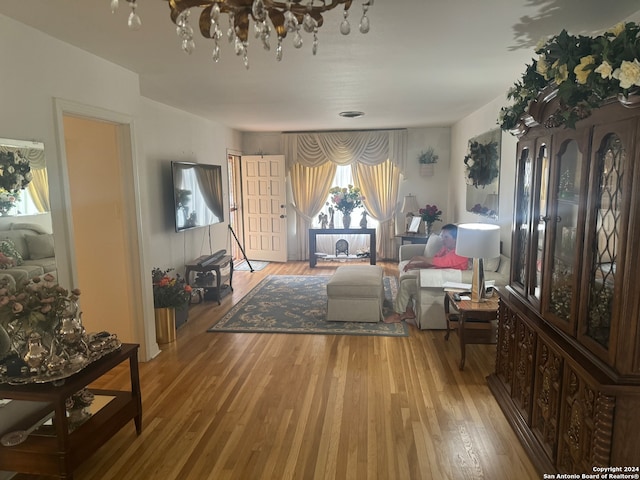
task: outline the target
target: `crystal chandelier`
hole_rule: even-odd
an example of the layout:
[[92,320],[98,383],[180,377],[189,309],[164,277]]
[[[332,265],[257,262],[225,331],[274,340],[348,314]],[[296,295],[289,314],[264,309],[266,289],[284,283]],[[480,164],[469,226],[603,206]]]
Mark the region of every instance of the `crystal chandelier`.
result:
[[[218,62],[220,58],[219,41],[224,37],[221,14],[225,13],[228,17],[228,26],[226,30],[228,41],[234,44],[235,54],[242,57],[245,67],[249,68],[248,52],[250,24],[249,19],[253,20],[254,37],[260,39],[265,50],[270,50],[270,38],[274,29],[277,37],[276,58],[279,62],[282,58],[282,42],[288,33],[292,33],[294,48],[301,48],[303,44],[301,29],[313,35],[312,51],[315,56],[318,48],[318,30],[323,24],[323,13],[333,9],[339,5],[344,5],[343,19],[340,25],[340,32],[344,35],[349,35],[351,28],[348,17],[353,0],[289,0],[285,1],[263,0],[168,0],[171,19],[176,25],[176,30],[184,51],[190,54],[195,49],[194,32],[189,20],[192,8],[197,7],[202,9],[198,24],[202,36],[213,40],[213,61]],[[127,24],[131,30],[138,30],[143,22],[137,12],[138,0],[126,0],[131,9]],[[363,14],[360,20],[359,29],[361,33],[367,33],[371,27],[367,13],[374,0],[362,0]],[[115,13],[119,4],[119,0],[111,0],[111,10]]]

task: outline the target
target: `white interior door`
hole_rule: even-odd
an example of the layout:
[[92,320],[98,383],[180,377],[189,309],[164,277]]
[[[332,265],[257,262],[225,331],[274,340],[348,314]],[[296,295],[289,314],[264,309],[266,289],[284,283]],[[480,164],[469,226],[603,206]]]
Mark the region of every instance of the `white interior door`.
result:
[[285,161],[282,155],[270,156],[241,156],[242,176],[242,194],[244,235],[245,243],[244,248],[248,259],[281,262],[287,262],[286,196],[285,181]]

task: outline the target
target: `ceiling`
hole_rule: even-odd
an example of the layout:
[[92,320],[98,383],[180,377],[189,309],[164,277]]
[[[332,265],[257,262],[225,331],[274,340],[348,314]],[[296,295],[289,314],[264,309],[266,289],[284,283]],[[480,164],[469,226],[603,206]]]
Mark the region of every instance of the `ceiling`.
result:
[[[350,11],[351,35],[344,37],[337,31],[343,14],[340,7],[326,14],[324,25],[319,31],[319,49],[316,57],[311,54],[311,38],[304,33],[305,43],[300,51],[293,48],[291,34],[284,41],[284,57],[280,63],[275,60],[275,39],[270,52],[263,51],[259,40],[250,39],[249,52],[250,69],[246,70],[225,39],[221,42],[221,61],[216,64],[211,59],[212,43],[196,34],[196,51],[190,56],[181,51],[165,0],[138,0],[138,11],[143,23],[139,32],[127,29],[128,6],[124,0],[114,16],[110,11],[110,0],[1,0],[0,13],[140,74],[141,95],[242,131],[296,131],[449,126],[507,91],[534,55],[534,47],[542,37],[555,34],[564,28],[575,34],[597,34],[622,20],[640,18],[637,0],[590,0],[377,0],[369,11],[371,31],[364,36],[357,29],[361,13],[360,0],[354,1]],[[339,118],[338,113],[346,110],[364,111],[365,117],[354,119]],[[197,8],[192,15],[192,25],[196,25],[200,12]]]

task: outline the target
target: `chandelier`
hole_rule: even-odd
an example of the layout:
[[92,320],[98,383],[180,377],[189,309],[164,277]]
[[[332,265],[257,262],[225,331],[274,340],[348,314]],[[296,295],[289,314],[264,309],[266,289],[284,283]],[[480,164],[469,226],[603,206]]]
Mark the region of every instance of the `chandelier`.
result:
[[[318,30],[323,24],[323,13],[333,9],[339,5],[344,5],[343,18],[339,28],[342,35],[348,35],[351,30],[348,15],[353,0],[289,0],[285,1],[263,0],[166,0],[169,5],[171,19],[174,23],[183,50],[190,55],[195,48],[194,31],[190,23],[191,8],[202,8],[198,24],[202,37],[213,40],[212,58],[217,63],[220,58],[220,50],[219,41],[224,37],[221,14],[227,14],[228,20],[226,35],[229,42],[234,44],[235,53],[243,58],[244,66],[249,69],[248,51],[250,28],[250,17],[253,21],[253,30],[255,38],[259,39],[266,50],[270,50],[270,39],[274,30],[277,37],[276,58],[279,62],[282,58],[282,42],[289,32],[293,35],[293,44],[295,48],[301,48],[303,44],[301,29],[313,35],[312,51],[315,56],[318,48]],[[131,30],[138,30],[143,22],[137,12],[138,4],[137,0],[126,0],[131,9],[127,24]],[[374,0],[362,0],[363,13],[358,26],[362,34],[369,32],[370,24],[367,13]],[[119,0],[111,0],[111,10],[115,13],[119,4]]]

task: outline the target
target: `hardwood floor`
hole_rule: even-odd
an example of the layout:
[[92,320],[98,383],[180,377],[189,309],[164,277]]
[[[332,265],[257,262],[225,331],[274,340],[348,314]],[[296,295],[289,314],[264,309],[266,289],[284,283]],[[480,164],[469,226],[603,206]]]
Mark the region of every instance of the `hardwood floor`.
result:
[[[191,306],[188,324],[179,329],[176,342],[165,347],[158,358],[140,365],[143,400],[143,433],[137,438],[132,421],[75,472],[75,480],[124,479],[464,479],[540,479],[489,390],[485,378],[493,369],[495,345],[468,345],[465,371],[458,371],[460,355],[456,334],[446,343],[443,331],[420,331],[412,327],[408,338],[343,336],[209,333],[205,331],[268,274],[330,275],[336,264],[310,269],[306,263],[271,264],[260,272],[234,272],[234,292],[224,298],[220,307],[215,301]],[[99,381],[100,388],[127,388],[128,370],[121,368]],[[380,263],[388,275],[397,275],[395,263]],[[36,478],[20,474],[21,479]]]

